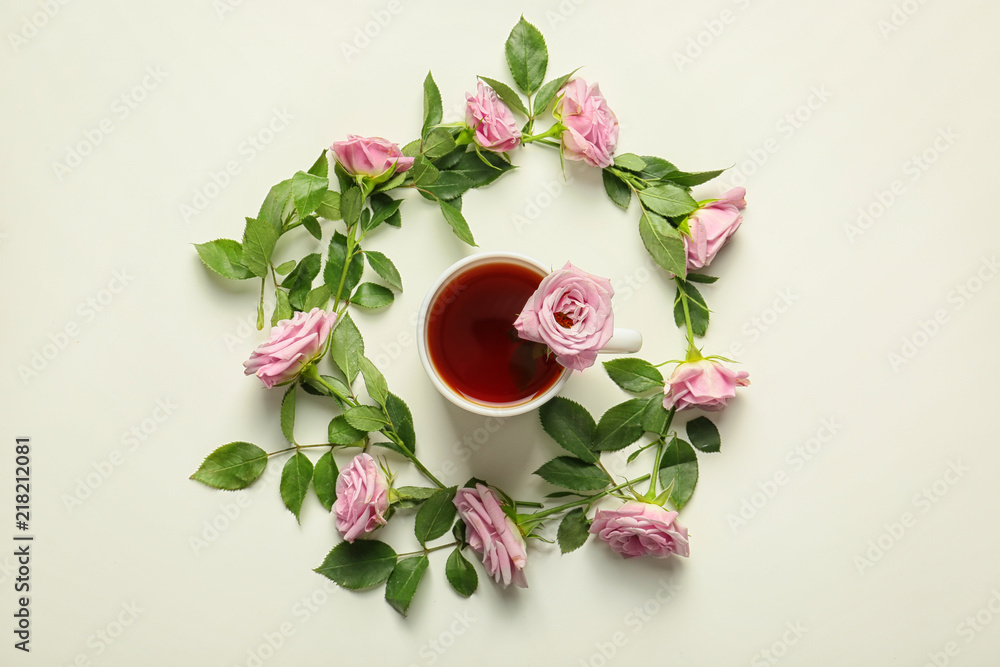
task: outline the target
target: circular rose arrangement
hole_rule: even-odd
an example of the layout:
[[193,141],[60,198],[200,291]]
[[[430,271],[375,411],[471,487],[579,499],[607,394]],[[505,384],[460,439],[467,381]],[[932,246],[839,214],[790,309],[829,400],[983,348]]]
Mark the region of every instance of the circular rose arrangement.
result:
[[[210,454],[191,478],[218,489],[243,489],[259,479],[271,458],[288,455],[281,472],[280,496],[297,520],[309,491],[332,516],[331,524],[342,538],[315,571],[351,590],[385,584],[386,601],[405,616],[433,552],[450,548],[444,572],[458,594],[469,596],[478,588],[478,572],[462,552],[471,551],[498,585],[527,587],[528,541],[543,538],[547,523],[559,519],[555,537],[562,553],[574,552],[593,534],[624,558],[690,556],[690,535],[677,516],[693,494],[698,477],[698,454],[720,451],[720,432],[705,415],[686,422],[686,440],[671,426],[679,410],[721,411],[749,381],[747,372],[730,369],[722,357],[704,355],[694,342],[708,330],[710,311],[696,284],[713,284],[717,278],[698,272],[708,266],[740,226],[746,191],[737,187],[718,199],[695,201],[690,189],[716,177],[721,171],[683,172],[663,158],[616,153],[619,124],[599,88],[570,73],[545,82],[548,54],[541,32],[522,18],[510,33],[505,50],[515,88],[483,76],[468,95],[464,122],[442,124],[442,98],[430,73],[424,83],[424,112],[420,137],[402,147],[383,138],[351,136],[325,150],[311,167],[272,187],[255,217],[247,218],[242,240],[220,239],[195,246],[205,266],[229,280],[261,279],[257,329],[265,327],[265,293],[270,279],[274,295],[270,336],[244,362],[246,375],[254,375],[268,388],[284,386],[279,427],[289,446],[269,452],[249,442],[227,443]],[[603,363],[610,379],[633,396],[595,417],[582,405],[558,396],[538,409],[542,428],[564,452],[534,472],[557,489],[541,502],[517,501],[484,480],[472,478],[459,487],[439,480],[417,457],[417,432],[412,414],[365,352],[364,340],[348,310],[385,308],[404,287],[398,269],[386,255],[367,246],[371,235],[385,226],[400,227],[402,200],[388,193],[409,190],[436,204],[458,238],[476,245],[460,203],[465,192],[489,185],[513,168],[510,154],[532,142],[558,150],[561,160],[576,160],[601,170],[605,191],[614,204],[627,211],[634,197],[640,206],[639,234],[646,249],[676,287],[672,318],[687,333],[685,359],[656,364],[628,356]],[[511,324],[521,338],[544,344],[560,365],[577,372],[591,367],[614,330],[612,282],[568,263],[544,278]],[[296,399],[300,390],[330,400],[331,418],[324,443],[302,444],[295,436]],[[412,514],[417,550],[401,553],[372,535],[398,514]],[[326,249],[279,263],[277,242],[300,226]],[[601,460],[604,454],[632,448],[625,465],[652,462],[648,473],[616,479]],[[411,463],[427,486],[396,486],[392,467]],[[552,108],[553,124],[534,134],[534,124]],[[356,453],[341,468],[335,455],[352,448]],[[382,282],[362,281],[368,267]],[[659,367],[677,364],[666,380]]]

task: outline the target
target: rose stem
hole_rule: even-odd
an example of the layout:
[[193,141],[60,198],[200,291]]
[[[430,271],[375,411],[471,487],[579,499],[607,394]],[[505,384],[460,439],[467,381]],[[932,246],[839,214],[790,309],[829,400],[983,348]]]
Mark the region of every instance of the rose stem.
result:
[[579,506],[593,503],[598,499],[623,488],[643,481],[649,478],[651,474],[647,474],[640,477],[627,481],[598,493],[586,496],[578,500],[559,506],[544,510],[524,516],[526,519],[533,520],[539,519]]

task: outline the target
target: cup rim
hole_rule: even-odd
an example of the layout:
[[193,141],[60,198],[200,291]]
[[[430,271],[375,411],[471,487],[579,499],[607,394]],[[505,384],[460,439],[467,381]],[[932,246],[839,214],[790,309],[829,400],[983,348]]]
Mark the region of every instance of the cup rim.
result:
[[504,417],[519,415],[533,410],[559,393],[571,375],[572,371],[564,367],[560,375],[548,389],[528,399],[513,404],[493,404],[476,402],[458,393],[446,384],[439,375],[430,358],[427,341],[427,327],[429,311],[444,285],[458,273],[471,266],[497,260],[513,260],[539,270],[543,276],[551,272],[551,267],[533,258],[521,253],[505,251],[486,251],[467,256],[445,269],[427,291],[419,310],[417,325],[417,344],[420,360],[426,374],[439,393],[455,405],[473,413],[485,416]]

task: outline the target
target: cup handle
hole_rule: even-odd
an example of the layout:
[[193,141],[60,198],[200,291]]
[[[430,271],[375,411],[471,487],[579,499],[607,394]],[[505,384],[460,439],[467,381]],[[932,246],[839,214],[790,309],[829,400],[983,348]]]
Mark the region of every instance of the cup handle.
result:
[[612,337],[604,347],[600,351],[600,353],[634,353],[639,351],[642,346],[642,337],[640,332],[635,330],[622,328],[615,328]]

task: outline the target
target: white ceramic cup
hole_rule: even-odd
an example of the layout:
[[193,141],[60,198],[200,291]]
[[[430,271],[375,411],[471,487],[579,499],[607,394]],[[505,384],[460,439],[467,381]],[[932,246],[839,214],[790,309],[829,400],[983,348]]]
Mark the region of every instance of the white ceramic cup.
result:
[[[559,393],[573,372],[564,368],[556,381],[546,390],[512,403],[493,403],[477,401],[451,388],[443,379],[430,358],[428,339],[428,327],[431,309],[444,288],[459,274],[470,268],[484,264],[499,263],[519,264],[539,273],[540,278],[551,273],[552,268],[523,254],[497,251],[474,254],[455,263],[443,272],[427,292],[420,309],[417,324],[417,341],[420,360],[433,385],[444,397],[457,406],[474,413],[487,416],[504,417],[526,413],[538,407]],[[615,328],[613,337],[599,352],[606,353],[633,353],[639,351],[642,345],[642,335],[636,330]]]

